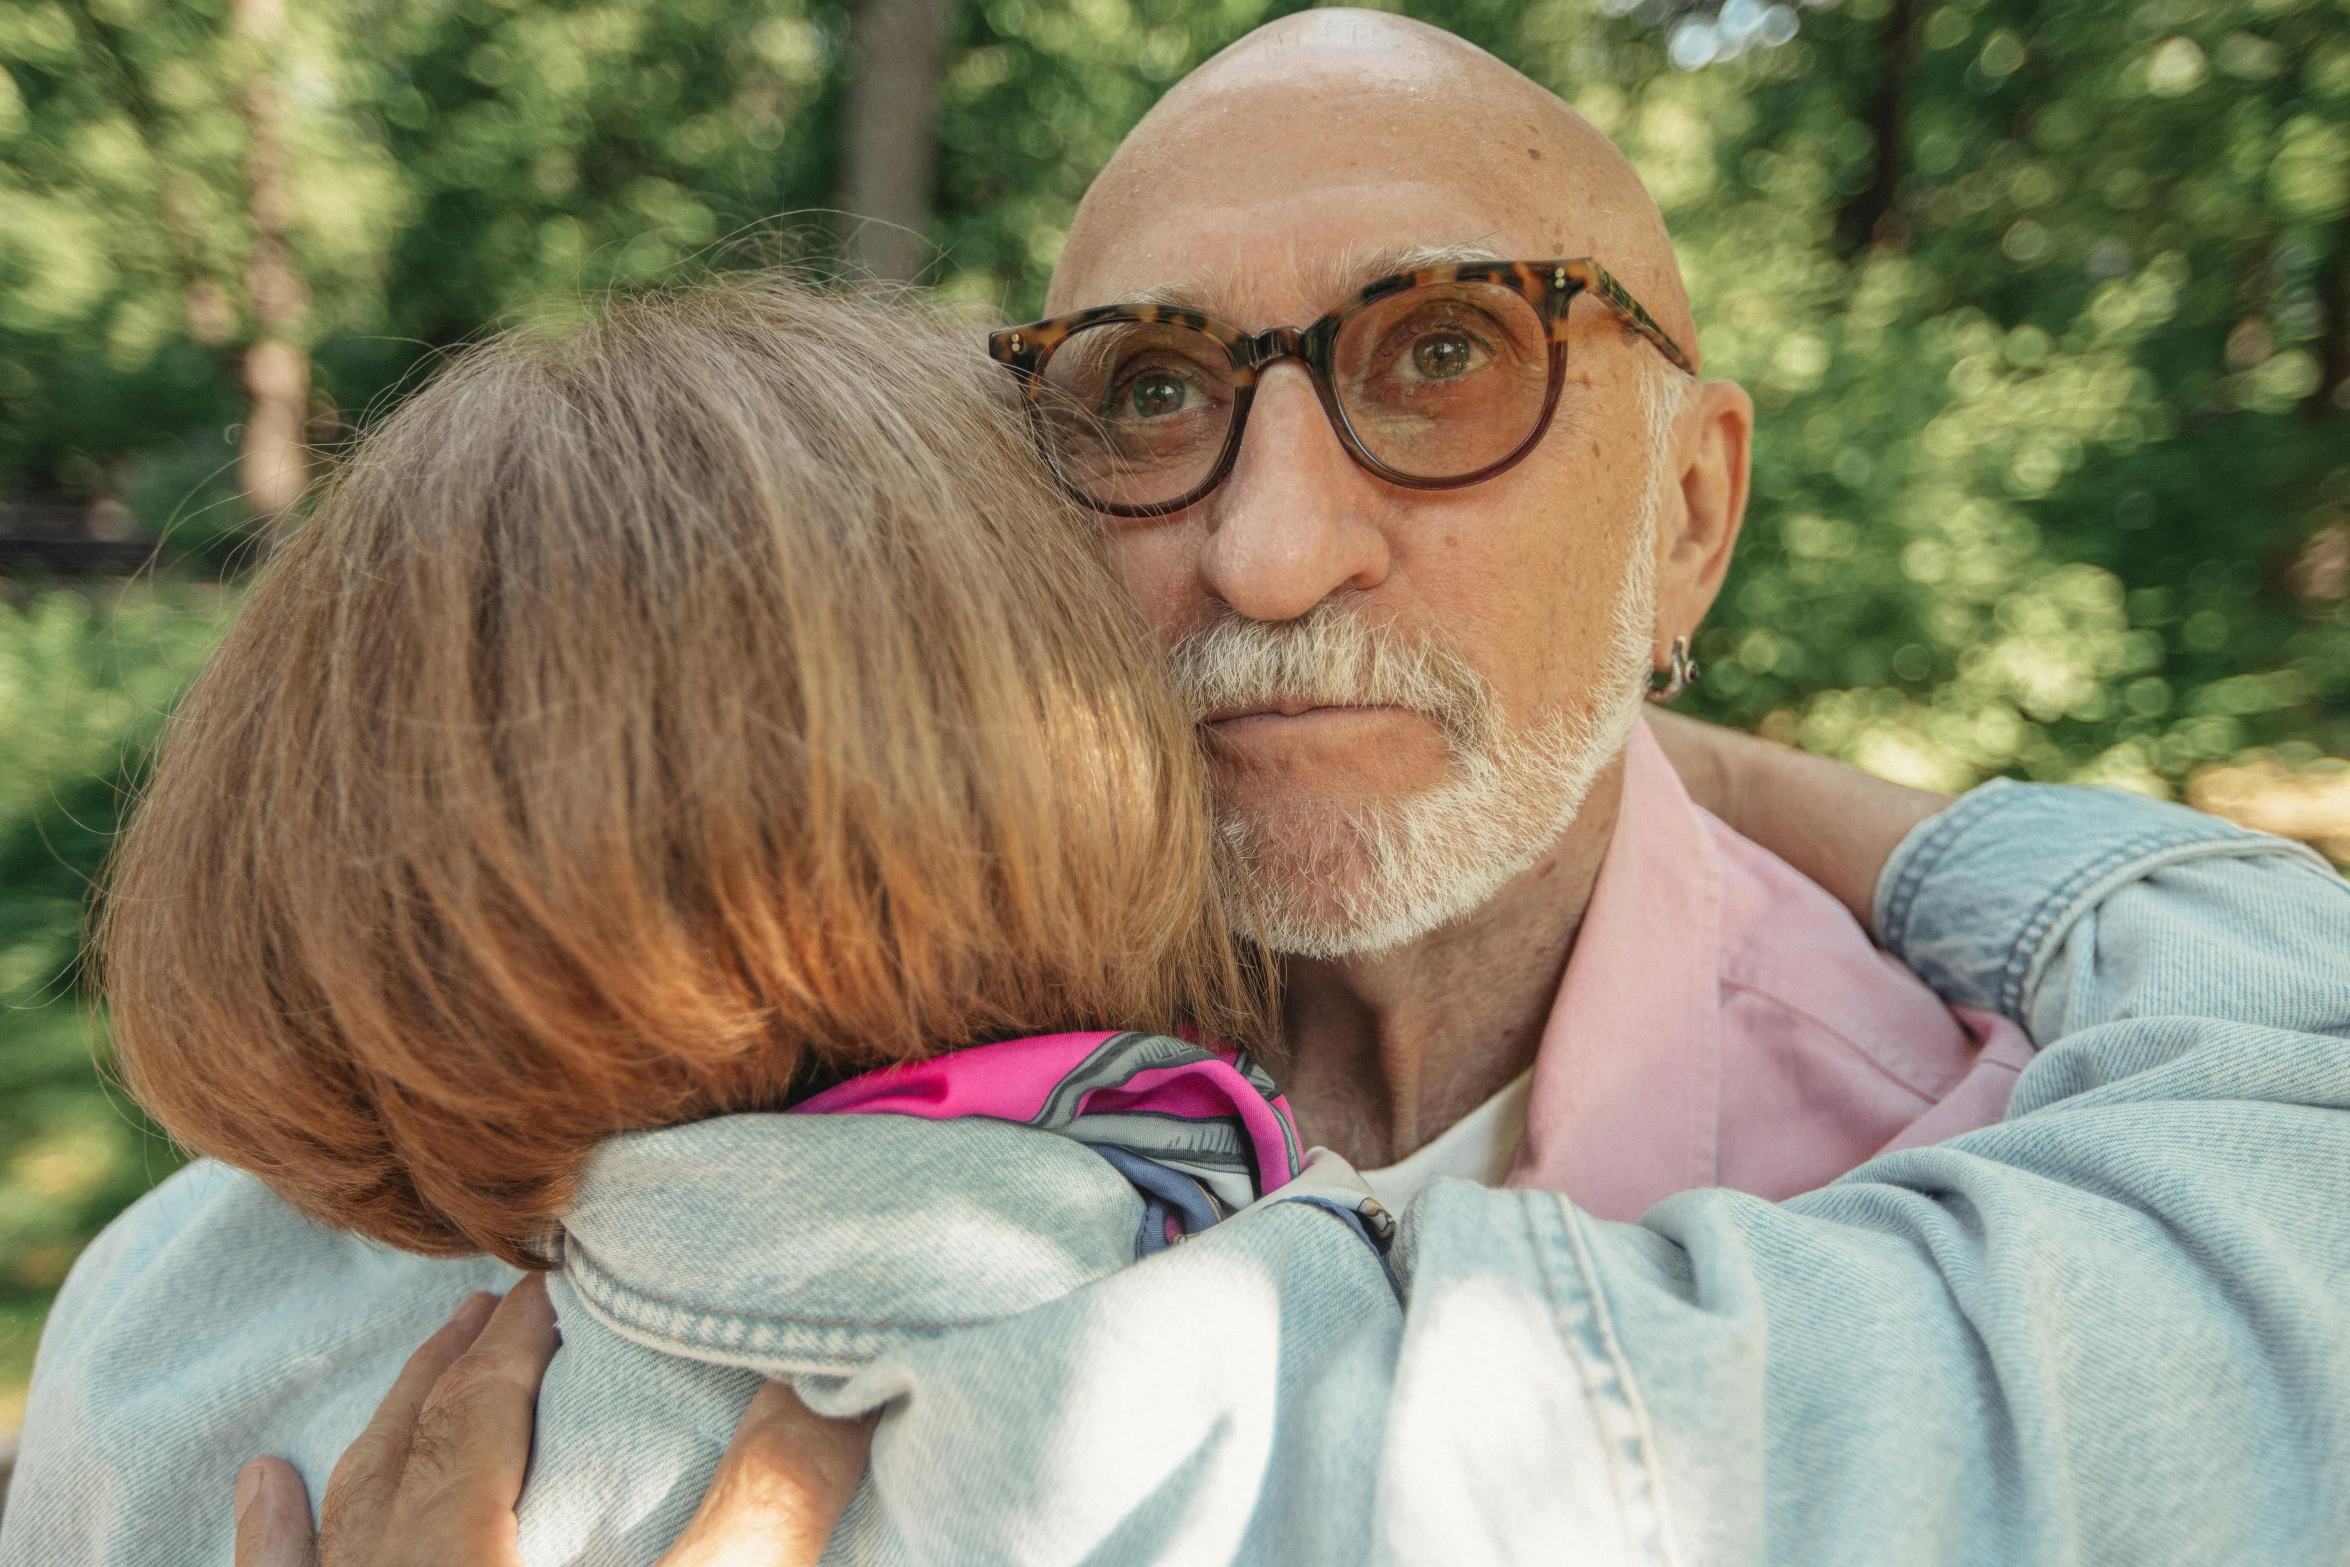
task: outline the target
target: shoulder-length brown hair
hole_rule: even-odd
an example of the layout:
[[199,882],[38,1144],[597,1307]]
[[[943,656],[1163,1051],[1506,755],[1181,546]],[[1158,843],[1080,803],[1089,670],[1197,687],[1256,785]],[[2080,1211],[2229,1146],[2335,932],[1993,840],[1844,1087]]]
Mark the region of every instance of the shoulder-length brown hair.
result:
[[1218,913],[1206,782],[1193,735],[1133,614],[1040,468],[976,346],[907,310],[763,280],[619,303],[571,334],[514,333],[462,353],[368,436],[251,589],[232,632],[177,714],[113,869],[99,934],[113,1030],[132,1092],[186,1146],[255,1172],[305,1213],[407,1249],[535,1261],[586,1157],[606,1134],[787,1103],[796,1076],[861,1069],[1011,1034],[1071,1027],[1196,1027],[1243,1042],[1265,1033],[1265,986]]

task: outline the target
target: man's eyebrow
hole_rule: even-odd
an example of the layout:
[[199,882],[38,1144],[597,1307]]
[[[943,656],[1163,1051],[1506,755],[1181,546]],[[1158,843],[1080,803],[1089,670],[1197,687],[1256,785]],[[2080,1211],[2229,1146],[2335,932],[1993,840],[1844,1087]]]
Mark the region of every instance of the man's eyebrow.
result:
[[1434,266],[1501,261],[1511,259],[1482,244],[1448,243],[1416,245],[1346,253],[1317,265],[1299,269],[1310,294],[1333,304],[1381,278]]
[[[1307,296],[1333,305],[1381,278],[1433,266],[1510,260],[1486,244],[1424,244],[1347,252],[1297,268]],[[1213,313],[1215,302],[1231,298],[1238,291],[1229,272],[1217,270],[1139,290],[1123,301]]]

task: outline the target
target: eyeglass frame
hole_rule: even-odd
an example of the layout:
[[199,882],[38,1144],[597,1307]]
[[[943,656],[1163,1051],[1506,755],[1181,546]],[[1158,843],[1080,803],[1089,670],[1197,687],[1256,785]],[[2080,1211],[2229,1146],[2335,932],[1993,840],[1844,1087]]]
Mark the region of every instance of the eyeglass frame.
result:
[[[1308,372],[1321,406],[1343,448],[1358,466],[1389,483],[1425,491],[1464,488],[1490,479],[1518,464],[1542,441],[1553,420],[1564,381],[1570,308],[1574,297],[1589,292],[1681,372],[1695,375],[1694,365],[1681,347],[1595,258],[1447,263],[1408,270],[1377,279],[1304,328],[1276,327],[1252,334],[1185,306],[1143,303],[1099,306],[989,333],[989,354],[1017,376],[1048,467],[1063,490],[1090,509],[1123,519],[1167,516],[1196,504],[1225,482],[1236,463],[1257,381],[1264,370],[1285,359],[1297,359]],[[1366,450],[1340,402],[1332,378],[1332,357],[1339,332],[1359,312],[1393,295],[1416,288],[1461,281],[1510,283],[1534,307],[1545,326],[1548,348],[1548,380],[1542,413],[1526,438],[1509,454],[1469,474],[1440,479],[1406,474],[1381,461]],[[1139,505],[1102,501],[1068,478],[1043,434],[1043,372],[1053,353],[1081,331],[1112,321],[1184,326],[1220,344],[1233,365],[1232,406],[1223,448],[1205,478],[1173,500]]]

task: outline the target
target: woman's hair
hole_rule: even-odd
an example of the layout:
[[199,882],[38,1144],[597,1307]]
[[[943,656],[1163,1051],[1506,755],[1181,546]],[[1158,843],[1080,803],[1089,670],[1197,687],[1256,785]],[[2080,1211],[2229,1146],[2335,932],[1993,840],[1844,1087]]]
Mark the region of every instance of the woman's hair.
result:
[[1018,412],[970,341],[907,310],[767,279],[620,302],[576,332],[509,334],[461,353],[367,437],[253,585],[234,628],[174,719],[112,872],[99,935],[113,1030],[132,1092],[186,1146],[255,1172],[310,1216],[413,1250],[537,1262],[592,1148],[607,1134],[786,1104],[800,1083],[1016,1034],[1073,1027],[1195,1028],[1245,1044],[1266,1032],[1266,981],[1219,914],[1205,768],[1135,615],[1029,450]]

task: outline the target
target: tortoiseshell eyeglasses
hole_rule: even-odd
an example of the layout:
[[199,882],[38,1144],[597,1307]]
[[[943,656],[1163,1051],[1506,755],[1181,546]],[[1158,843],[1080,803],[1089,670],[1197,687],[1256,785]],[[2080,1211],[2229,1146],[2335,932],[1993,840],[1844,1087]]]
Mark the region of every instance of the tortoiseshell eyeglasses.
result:
[[1494,477],[1527,456],[1553,418],[1563,382],[1570,302],[1588,291],[1681,371],[1693,369],[1685,352],[1599,263],[1581,260],[1458,263],[1427,267],[1382,278],[1304,329],[1277,327],[1251,335],[1195,310],[1152,304],[1102,306],[990,334],[990,354],[1018,374],[1049,464],[1071,494],[1101,512],[1120,517],[1162,516],[1195,504],[1220,485],[1234,466],[1259,376],[1282,358],[1301,360],[1340,443],[1358,465],[1388,482],[1424,490],[1463,487]]

